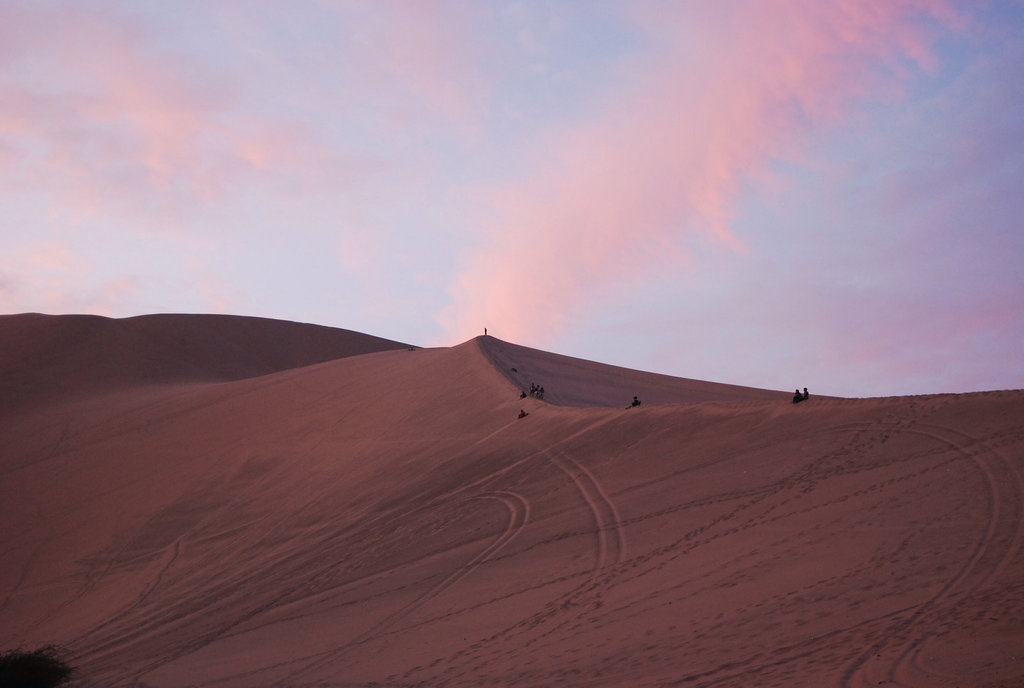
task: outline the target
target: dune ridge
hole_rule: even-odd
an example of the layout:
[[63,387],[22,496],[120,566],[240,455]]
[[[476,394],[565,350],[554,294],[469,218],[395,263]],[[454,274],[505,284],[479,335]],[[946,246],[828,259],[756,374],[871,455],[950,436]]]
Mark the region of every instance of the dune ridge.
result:
[[[451,347],[378,350],[240,379],[154,385],[147,378],[99,393],[77,392],[76,402],[37,404],[0,417],[0,647],[58,644],[68,648],[81,687],[288,686],[748,686],[864,688],[877,685],[1008,688],[1024,683],[1024,391],[862,399],[815,399],[793,406],[785,393],[664,379],[479,338]],[[546,387],[546,400],[518,396],[527,375]],[[626,409],[620,397],[646,389],[642,407]]]
[[89,315],[50,315],[30,313],[0,316],[0,414],[22,405],[39,404],[145,384],[172,384],[226,381],[252,377],[338,358],[389,349],[408,348],[406,344],[336,328],[243,316],[192,314],[157,314],[118,319]]

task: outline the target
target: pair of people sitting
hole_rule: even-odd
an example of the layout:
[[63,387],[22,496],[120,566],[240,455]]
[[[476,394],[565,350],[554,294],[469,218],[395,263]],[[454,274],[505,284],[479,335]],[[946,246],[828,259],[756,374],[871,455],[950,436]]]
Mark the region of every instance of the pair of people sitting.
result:
[[808,388],[804,387],[802,394],[799,388],[796,389],[793,399],[793,404],[798,403],[809,399],[809,394],[807,389]]

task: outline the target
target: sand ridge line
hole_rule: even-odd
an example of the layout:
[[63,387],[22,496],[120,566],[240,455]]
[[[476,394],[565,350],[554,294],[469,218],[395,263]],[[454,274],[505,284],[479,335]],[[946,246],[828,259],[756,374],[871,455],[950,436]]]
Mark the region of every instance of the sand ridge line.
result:
[[[963,591],[975,590],[1002,571],[1019,548],[1022,537],[1022,520],[1019,514],[1006,516],[1007,507],[1020,511],[1024,486],[1024,482],[1005,457],[978,439],[954,428],[935,425],[873,422],[840,426],[844,429],[856,426],[878,427],[927,437],[944,443],[975,463],[985,480],[989,505],[989,520],[984,534],[977,542],[971,555],[957,573],[930,598],[916,608],[910,616],[895,623],[883,637],[858,656],[842,675],[841,687],[877,685],[863,675],[865,667],[872,657],[880,654],[893,638],[903,637],[903,649],[886,671],[886,679],[893,685],[913,686],[917,683],[904,683],[900,675],[912,681],[907,659],[923,676],[932,673],[921,667],[917,656],[923,644],[934,633],[926,631],[918,631],[915,637],[908,637],[922,617],[959,588]],[[971,585],[964,584],[990,550],[1000,559],[998,565],[991,570],[983,572],[983,579]],[[994,549],[999,543],[996,533],[1002,522],[1012,521],[1014,532],[1001,555]],[[995,473],[1001,471],[1011,474],[1011,481],[997,480]],[[950,439],[942,434],[960,435],[960,442]],[[983,448],[980,452],[971,451],[972,446]],[[1009,493],[1001,496],[1000,490]]]

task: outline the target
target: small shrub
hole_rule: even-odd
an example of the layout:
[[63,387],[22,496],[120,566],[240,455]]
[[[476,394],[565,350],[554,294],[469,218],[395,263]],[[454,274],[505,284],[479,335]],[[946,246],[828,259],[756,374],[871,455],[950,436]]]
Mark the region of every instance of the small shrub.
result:
[[53,646],[47,646],[31,652],[16,650],[0,654],[0,688],[52,688],[64,685],[70,678],[74,670],[60,658],[58,649]]

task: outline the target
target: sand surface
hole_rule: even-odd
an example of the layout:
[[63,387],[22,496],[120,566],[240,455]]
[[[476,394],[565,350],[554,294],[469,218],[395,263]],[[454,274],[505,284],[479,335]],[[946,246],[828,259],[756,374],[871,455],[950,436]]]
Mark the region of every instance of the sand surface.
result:
[[[128,320],[84,324],[135,329],[131,336],[82,335],[82,320],[3,315],[0,334],[0,649],[59,643],[79,670],[77,686],[181,687],[334,686],[697,686],[1018,688],[1024,684],[1024,391],[865,399],[817,399],[793,406],[787,393],[672,378],[589,363],[481,337],[452,348],[420,349],[336,329],[310,344],[308,326],[254,320],[241,331],[215,316],[177,316],[148,321],[144,339]],[[544,401],[519,395],[532,382],[546,387]],[[625,409],[634,393],[645,403]]]

